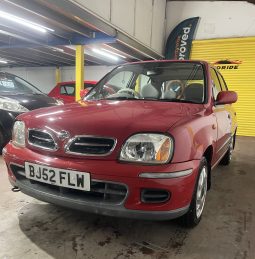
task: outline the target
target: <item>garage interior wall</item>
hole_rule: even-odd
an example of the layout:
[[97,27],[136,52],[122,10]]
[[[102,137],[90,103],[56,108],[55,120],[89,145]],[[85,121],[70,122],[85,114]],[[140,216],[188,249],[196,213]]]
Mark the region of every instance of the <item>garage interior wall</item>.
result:
[[[3,71],[14,74],[23,78],[37,87],[44,93],[49,93],[56,84],[56,79],[55,75],[56,69],[55,67],[23,67],[21,68],[18,67],[14,68],[2,68],[0,71]],[[84,76],[85,80],[93,80],[97,81],[101,79],[105,74],[112,70],[113,66],[86,66],[84,70]],[[66,67],[60,67],[61,75],[61,81],[71,81],[75,80],[75,67],[71,66]]]
[[77,3],[83,8],[89,11],[113,25],[116,28],[128,34],[149,47],[161,54],[163,53],[165,34],[166,0],[97,0],[73,0]]
[[234,90],[238,92],[239,98],[238,102],[235,106],[238,117],[238,135],[249,136],[255,136],[255,109],[254,105],[255,99],[254,83],[255,77],[255,38],[250,36],[255,36],[255,5],[244,1],[169,1],[167,4],[166,15],[167,19],[166,32],[166,38],[172,30],[177,24],[186,19],[192,17],[197,16],[201,17],[193,43],[191,55],[191,59],[202,59],[213,63],[222,60],[228,60],[233,61],[238,60],[242,62],[238,65],[238,69],[220,69],[227,82],[230,90]]
[[195,39],[202,39],[225,38],[255,36],[255,4],[250,3],[243,1],[167,1],[166,14],[167,19],[166,28],[166,38],[176,25],[182,21],[190,17],[199,16],[201,19],[196,31]]

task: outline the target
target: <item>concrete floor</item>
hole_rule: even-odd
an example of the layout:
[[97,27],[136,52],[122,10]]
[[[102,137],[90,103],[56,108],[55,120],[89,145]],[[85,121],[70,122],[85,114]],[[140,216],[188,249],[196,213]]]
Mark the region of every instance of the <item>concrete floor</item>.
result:
[[0,259],[19,258],[45,258],[86,258],[90,259],[101,258],[113,259],[122,258],[157,258],[222,259],[238,259],[255,258],[255,138],[239,137],[232,162],[229,167],[217,167],[213,173],[213,184],[208,196],[203,218],[199,226],[191,230],[180,227],[176,221],[166,222],[153,222],[111,218],[74,211],[58,207],[38,201],[19,192],[13,193],[7,180],[6,171],[2,158],[0,156]]

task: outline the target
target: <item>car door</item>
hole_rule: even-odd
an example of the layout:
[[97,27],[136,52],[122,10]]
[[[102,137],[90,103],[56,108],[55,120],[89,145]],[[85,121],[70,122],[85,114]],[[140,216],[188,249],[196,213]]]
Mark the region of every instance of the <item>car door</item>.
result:
[[[236,131],[237,125],[237,121],[235,109],[234,109],[232,104],[227,104],[226,103],[225,108],[229,113],[231,118],[232,124],[231,130],[231,134],[234,135]],[[219,71],[216,71],[223,91],[228,91],[228,88],[226,83],[223,77],[220,73]]]
[[[216,102],[215,103],[213,109],[214,115],[216,116],[217,124],[217,133],[216,154],[216,161],[218,160],[224,155],[228,148],[231,137],[231,127],[232,125],[230,112],[226,109],[225,105],[217,105]],[[210,71],[213,87],[213,93],[214,101],[216,101],[217,97],[219,93],[219,92],[223,91],[222,88],[219,78],[215,69],[211,67]]]

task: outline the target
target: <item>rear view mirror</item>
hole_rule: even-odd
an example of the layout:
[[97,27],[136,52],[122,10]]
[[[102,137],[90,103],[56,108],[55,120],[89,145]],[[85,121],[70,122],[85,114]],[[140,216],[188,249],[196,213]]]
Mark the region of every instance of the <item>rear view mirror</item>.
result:
[[233,91],[223,91],[219,93],[217,97],[216,103],[217,105],[222,104],[231,104],[236,102],[238,98],[237,93]]

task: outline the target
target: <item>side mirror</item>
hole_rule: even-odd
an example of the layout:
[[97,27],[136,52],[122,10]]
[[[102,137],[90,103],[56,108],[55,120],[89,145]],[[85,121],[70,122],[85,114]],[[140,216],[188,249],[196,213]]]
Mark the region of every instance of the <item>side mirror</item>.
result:
[[92,88],[91,87],[87,87],[89,88],[83,89],[80,91],[80,96],[82,100]]
[[238,98],[237,93],[233,91],[223,91],[219,93],[217,97],[216,103],[217,105],[224,104],[231,104],[236,102]]

